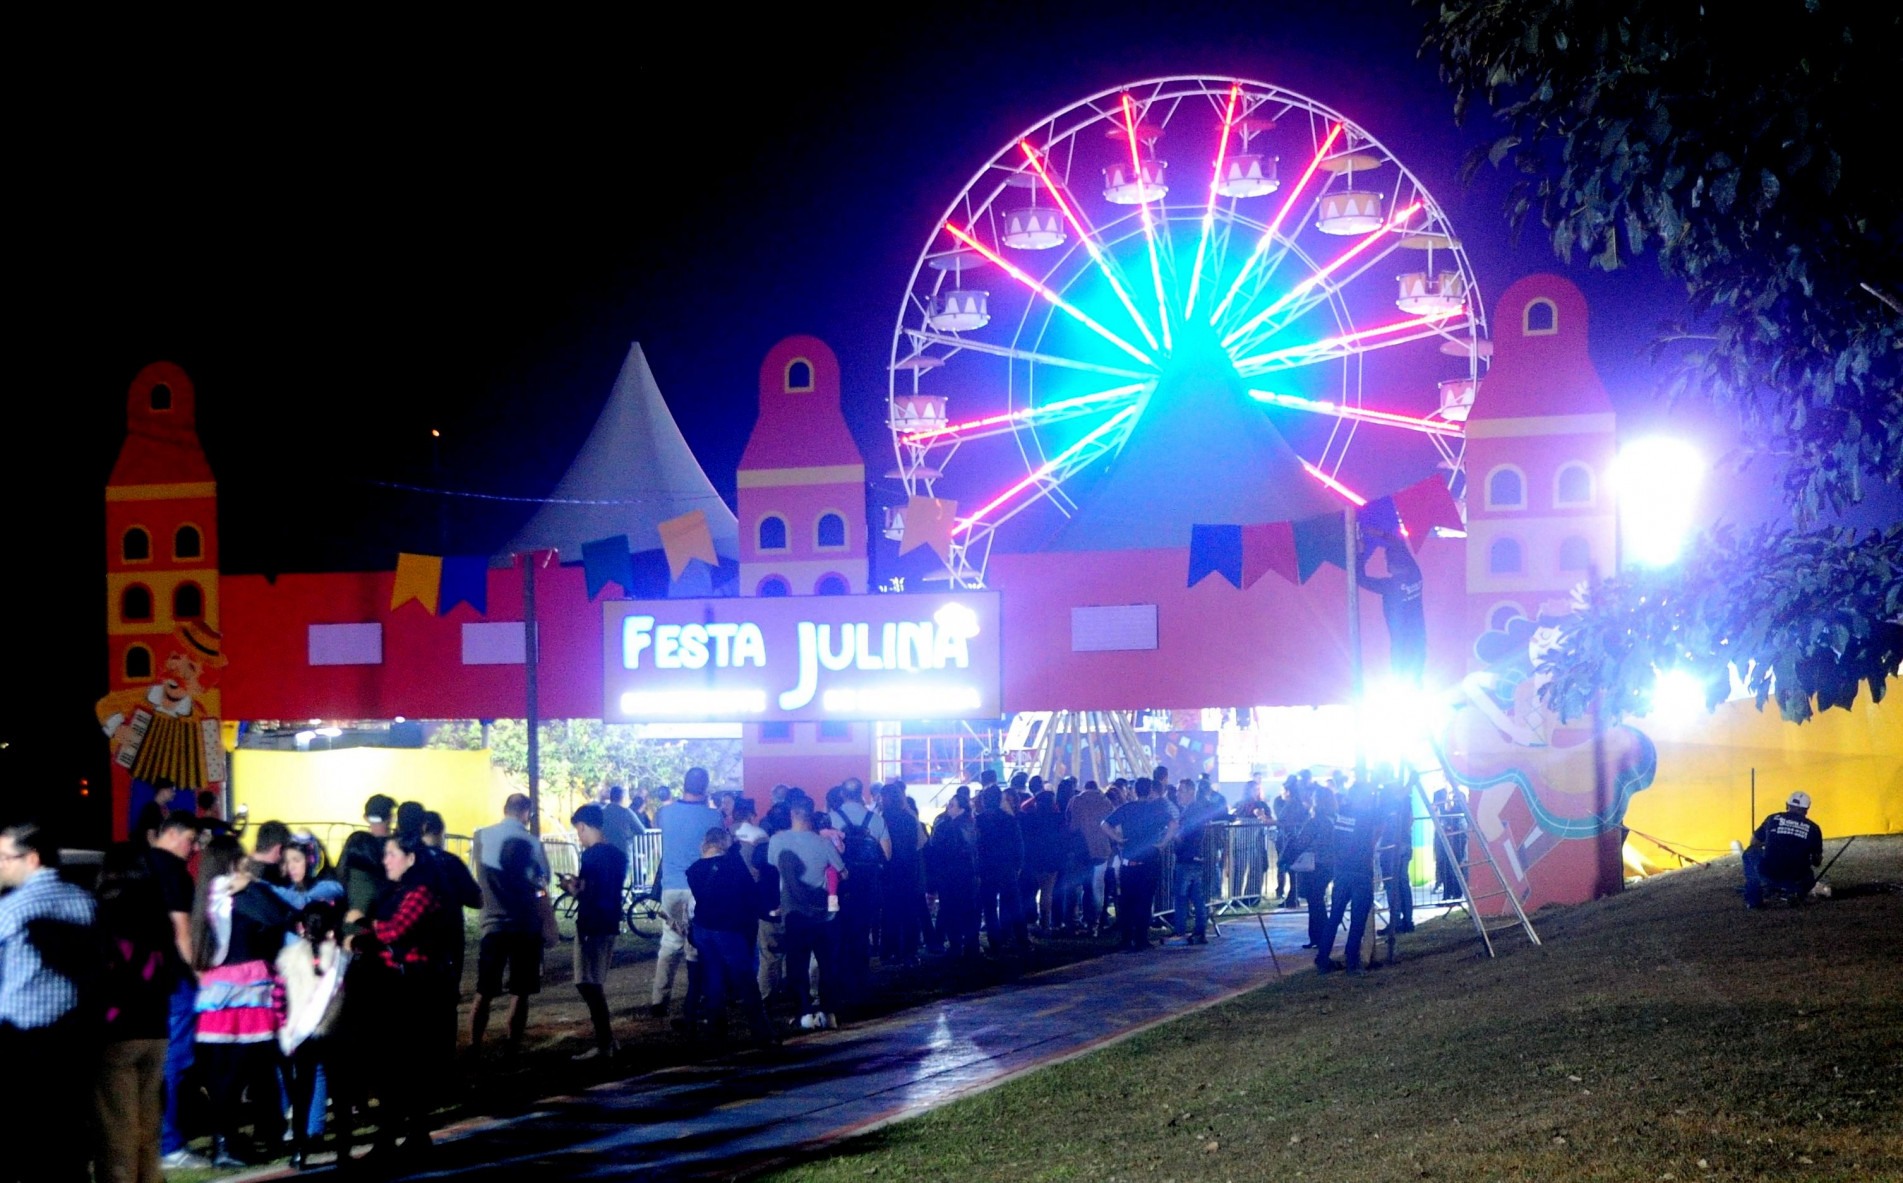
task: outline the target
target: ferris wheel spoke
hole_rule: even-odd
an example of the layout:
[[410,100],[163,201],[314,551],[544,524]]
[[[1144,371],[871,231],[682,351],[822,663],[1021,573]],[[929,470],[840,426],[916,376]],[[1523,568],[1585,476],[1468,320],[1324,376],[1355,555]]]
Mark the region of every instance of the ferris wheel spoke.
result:
[[1183,317],[1186,323],[1194,311],[1206,251],[1208,247],[1215,221],[1215,210],[1225,169],[1230,137],[1233,131],[1240,90],[1240,83],[1232,83],[1223,119],[1215,164],[1198,240],[1198,245],[1191,271],[1190,283],[1183,310]]
[[1137,399],[1154,388],[1154,381],[1132,383],[1089,394],[1064,399],[1046,404],[911,432],[901,437],[901,442],[929,448],[944,442],[979,439],[1016,432],[1026,427],[1043,426],[1103,411]]
[[[1155,360],[1124,340],[1052,289],[1037,280],[986,246],[966,230],[947,222],[947,231],[1015,279],[1083,325],[1143,364],[1154,367]],[[1164,340],[1168,342],[1167,331]]]
[[1270,405],[1370,424],[1409,430],[1438,438],[1463,438],[1465,430],[1459,425],[1445,420],[1407,415],[1252,388],[1249,393],[1253,400]]
[[1382,226],[1370,232],[1327,264],[1293,286],[1279,298],[1223,338],[1223,345],[1228,348],[1277,312],[1327,281],[1329,277],[1401,227],[1422,209],[1424,203],[1418,200],[1398,211]]
[[1008,358],[1037,365],[1046,365],[1095,373],[1145,383],[1156,377],[1154,372],[1135,371],[1058,355],[909,328],[906,333],[918,345],[938,344],[978,353]]
[[1161,268],[1158,257],[1155,229],[1148,196],[1148,184],[1145,179],[1138,142],[1133,99],[1126,93],[1121,98],[1122,113],[1131,157],[1132,175],[1140,205],[1140,221],[1144,233],[1162,337],[1162,348],[1166,352],[1172,348],[1168,309]]
[[1102,248],[1100,235],[1066,197],[1054,180],[1042,155],[1026,140],[1020,140],[1020,147],[1048,193],[1055,202],[1085,248],[1088,255],[1110,285],[1133,322],[1152,350],[1160,350],[1162,346],[1134,304],[1120,276],[1120,270]]
[[1138,407],[1133,405],[1119,410],[1110,418],[966,517],[960,519],[953,529],[954,536],[982,528],[994,529],[1020,512],[1048,489],[1057,485],[1102,455],[1121,445],[1137,415]]
[[1304,189],[1322,164],[1334,142],[1343,132],[1345,124],[1335,123],[1274,218],[1265,229],[1256,246],[1235,277],[1210,318],[1211,326],[1220,325],[1236,294],[1252,270],[1273,243],[1282,225],[1299,200]]
[[1325,339],[1314,343],[1290,347],[1239,359],[1234,363],[1239,374],[1249,377],[1411,343],[1419,340],[1444,336],[1448,328],[1447,320],[1462,315],[1458,310],[1432,314]]

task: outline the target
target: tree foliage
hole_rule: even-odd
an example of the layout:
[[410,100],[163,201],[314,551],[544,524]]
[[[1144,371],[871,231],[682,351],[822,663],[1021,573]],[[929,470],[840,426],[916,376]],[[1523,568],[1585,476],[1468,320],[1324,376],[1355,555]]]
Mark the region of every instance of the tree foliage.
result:
[[[1511,165],[1519,174],[1507,212],[1516,229],[1537,216],[1560,258],[1611,270],[1649,249],[1687,291],[1686,320],[1658,341],[1678,364],[1675,393],[1703,398],[1738,415],[1743,449],[1781,461],[1786,497],[1800,525],[1861,502],[1872,482],[1903,488],[1903,185],[1892,181],[1890,149],[1903,107],[1896,77],[1903,64],[1903,17],[1896,8],[1841,0],[1777,0],[1751,8],[1688,0],[1631,0],[1612,6],[1569,0],[1444,0],[1427,42],[1454,90],[1457,117],[1481,101],[1505,126],[1468,164]],[[1735,668],[1762,705],[1772,696],[1790,720],[1854,703],[1862,685],[1877,699],[1903,659],[1903,535],[1895,527],[1859,538],[1836,529],[1713,531],[1669,572],[1628,572],[1597,587],[1580,623],[1544,661],[1547,701],[1574,716],[1597,696],[1615,714],[1644,709],[1658,670],[1689,669],[1706,683],[1710,706],[1726,697]]]
[[1674,337],[1686,343],[1679,387],[1736,409],[1747,446],[1782,459],[1787,491],[1801,518],[1856,503],[1870,479],[1903,484],[1903,185],[1895,184],[1891,151],[1903,105],[1896,77],[1903,64],[1903,17],[1896,8],[1853,0],[1777,0],[1756,7],[1697,0],[1630,0],[1613,6],[1572,0],[1463,0],[1441,3],[1427,42],[1454,90],[1457,115],[1479,100],[1490,106],[1505,129],[1478,157],[1519,170],[1508,213],[1517,226],[1537,214],[1559,256],[1610,270],[1648,249],[1687,287],[1689,320]]
[[1669,574],[1639,569],[1595,588],[1592,604],[1541,665],[1554,676],[1544,690],[1549,702],[1570,718],[1582,714],[1598,695],[1601,708],[1617,715],[1647,712],[1656,671],[1687,670],[1706,687],[1707,705],[1714,707],[1730,694],[1734,669],[1761,707],[1773,697],[1785,718],[1801,722],[1818,710],[1851,707],[1866,686],[1872,702],[1882,700],[1887,679],[1903,660],[1903,525],[1858,536],[1847,530],[1792,534],[1764,526],[1745,533],[1723,527],[1710,534]]
[[[636,738],[632,728],[585,719],[547,720],[539,725],[541,789],[551,797],[544,810],[559,810],[561,820],[604,785],[621,784],[632,792],[649,790],[662,785],[678,788],[688,767],[706,767],[713,787],[738,787],[740,775],[740,744],[738,740],[661,740]],[[515,783],[527,785],[527,729],[523,719],[497,719],[491,726],[488,745],[493,764]],[[477,751],[485,746],[482,725],[474,720],[440,725],[428,740],[429,747]]]

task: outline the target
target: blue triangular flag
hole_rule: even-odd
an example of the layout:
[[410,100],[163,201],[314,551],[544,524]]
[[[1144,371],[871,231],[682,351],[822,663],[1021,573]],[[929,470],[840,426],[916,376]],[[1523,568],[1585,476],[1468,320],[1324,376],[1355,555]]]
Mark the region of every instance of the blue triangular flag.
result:
[[457,604],[466,602],[479,614],[486,614],[489,559],[484,556],[447,556],[442,559],[438,615],[447,615]]
[[700,559],[690,559],[679,578],[671,581],[668,590],[668,598],[701,598],[713,595],[713,577],[716,570]]
[[1324,562],[1346,569],[1346,522],[1343,513],[1330,513],[1313,518],[1294,522],[1292,526],[1300,581],[1305,583]]
[[627,538],[624,534],[583,543],[582,547],[586,594],[592,600],[610,583],[616,583],[624,596],[630,595],[634,586],[633,565]]
[[1237,588],[1241,587],[1243,571],[1242,527],[1238,525],[1192,525],[1189,555],[1188,586],[1194,586],[1211,573],[1220,575]]

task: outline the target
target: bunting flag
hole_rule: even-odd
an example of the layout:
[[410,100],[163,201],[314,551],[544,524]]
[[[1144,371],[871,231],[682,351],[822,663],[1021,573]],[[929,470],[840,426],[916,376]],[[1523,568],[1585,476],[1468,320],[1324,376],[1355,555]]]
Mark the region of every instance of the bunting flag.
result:
[[1323,563],[1329,563],[1346,570],[1346,519],[1343,513],[1331,513],[1292,523],[1293,543],[1297,558],[1298,582],[1305,583]]
[[611,583],[616,584],[624,597],[633,595],[633,563],[626,535],[618,535],[583,543],[582,552],[587,597],[592,600]]
[[1441,478],[1430,477],[1394,494],[1392,500],[1400,521],[1406,528],[1411,549],[1418,552],[1436,525],[1459,531],[1464,528],[1457,504]]
[[443,558],[439,588],[440,597],[439,615],[446,615],[460,603],[467,603],[479,614],[486,614],[488,559],[483,556],[449,556]]
[[1299,583],[1299,570],[1292,526],[1289,522],[1273,522],[1242,526],[1241,542],[1243,555],[1243,588],[1251,588],[1267,571],[1273,571],[1292,583]]
[[1210,574],[1218,574],[1237,588],[1241,588],[1244,570],[1243,527],[1236,525],[1192,525],[1187,586],[1193,587]]
[[956,524],[957,501],[915,495],[910,498],[904,513],[901,539],[898,553],[902,555],[922,545],[930,547],[943,560],[949,562],[952,534]]
[[413,600],[421,604],[432,615],[436,614],[443,571],[442,557],[399,552],[390,606],[392,612]]
[[1358,527],[1364,532],[1397,533],[1400,529],[1400,520],[1394,498],[1383,497],[1367,503],[1357,510]]
[[699,559],[711,566],[718,566],[719,561],[704,510],[696,509],[677,517],[660,522],[657,527],[668,562],[671,578],[678,580],[692,560]]

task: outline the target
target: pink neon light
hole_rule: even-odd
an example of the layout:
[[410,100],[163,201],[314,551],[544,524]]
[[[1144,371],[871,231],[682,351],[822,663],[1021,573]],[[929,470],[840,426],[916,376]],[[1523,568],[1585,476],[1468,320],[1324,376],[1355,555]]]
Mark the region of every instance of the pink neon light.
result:
[[1104,275],[1151,348],[1161,348],[1144,319],[1136,309],[1132,300],[1102,256],[1101,250],[1092,233],[1084,225],[1051,177],[1040,156],[1027,140],[1021,140],[1019,145],[1062,213]]
[[984,246],[971,234],[948,222],[946,228],[955,238],[969,246],[1011,276],[1113,344],[1144,364],[1154,366],[1154,360],[1120,338],[1082,311],[1011,263]]
[[1008,413],[1003,413],[908,433],[900,438],[907,443],[915,443],[986,427],[1053,413],[1097,402],[1129,397],[1143,388],[1143,384],[1132,384],[1109,390]]
[[1358,341],[1442,322],[1450,317],[1462,314],[1464,310],[1456,309],[1436,312],[1419,317],[1391,323],[1311,343],[1282,349],[1237,360],[1235,364],[1240,367],[1298,354],[1323,351]]
[[1266,251],[1305,187],[1319,168],[1336,138],[1343,132],[1345,125],[1337,122],[1331,130],[1284,203],[1258,242],[1255,248],[1211,317],[1210,323],[1213,327],[1219,322],[1250,272]]
[[1224,338],[1223,345],[1227,346],[1248,333],[1276,312],[1318,285],[1334,272],[1344,266],[1391,231],[1398,228],[1422,208],[1423,202],[1416,201],[1395,214],[1386,224],[1370,233],[1335,259],[1292,288],[1275,302]]
[[1235,108],[1239,99],[1239,83],[1233,83],[1225,113],[1216,162],[1191,279],[1191,283],[1184,310],[1184,319],[1188,319],[1193,309],[1200,283],[1200,273],[1213,224],[1215,207],[1224,173],[1229,136],[1232,132]]
[[1172,346],[1167,308],[1155,243],[1153,223],[1148,207],[1146,188],[1136,136],[1133,99],[1125,92],[1121,97],[1131,155],[1133,175],[1137,187],[1142,225],[1145,233],[1163,341],[1163,349],[1167,351]]
[[1301,464],[1309,474],[1358,508],[1366,505],[1368,500],[1304,459]]
[[1252,389],[1249,394],[1256,400],[1283,407],[1377,424],[1412,429],[1426,434],[1457,437],[1464,434],[1463,427],[1453,423],[1367,408],[1350,407],[1327,401]]
[[963,533],[994,510],[1033,484],[1047,477],[1065,461],[1136,412],[1137,408],[1129,407],[1121,411],[1082,438],[968,517],[960,520],[953,533]]

